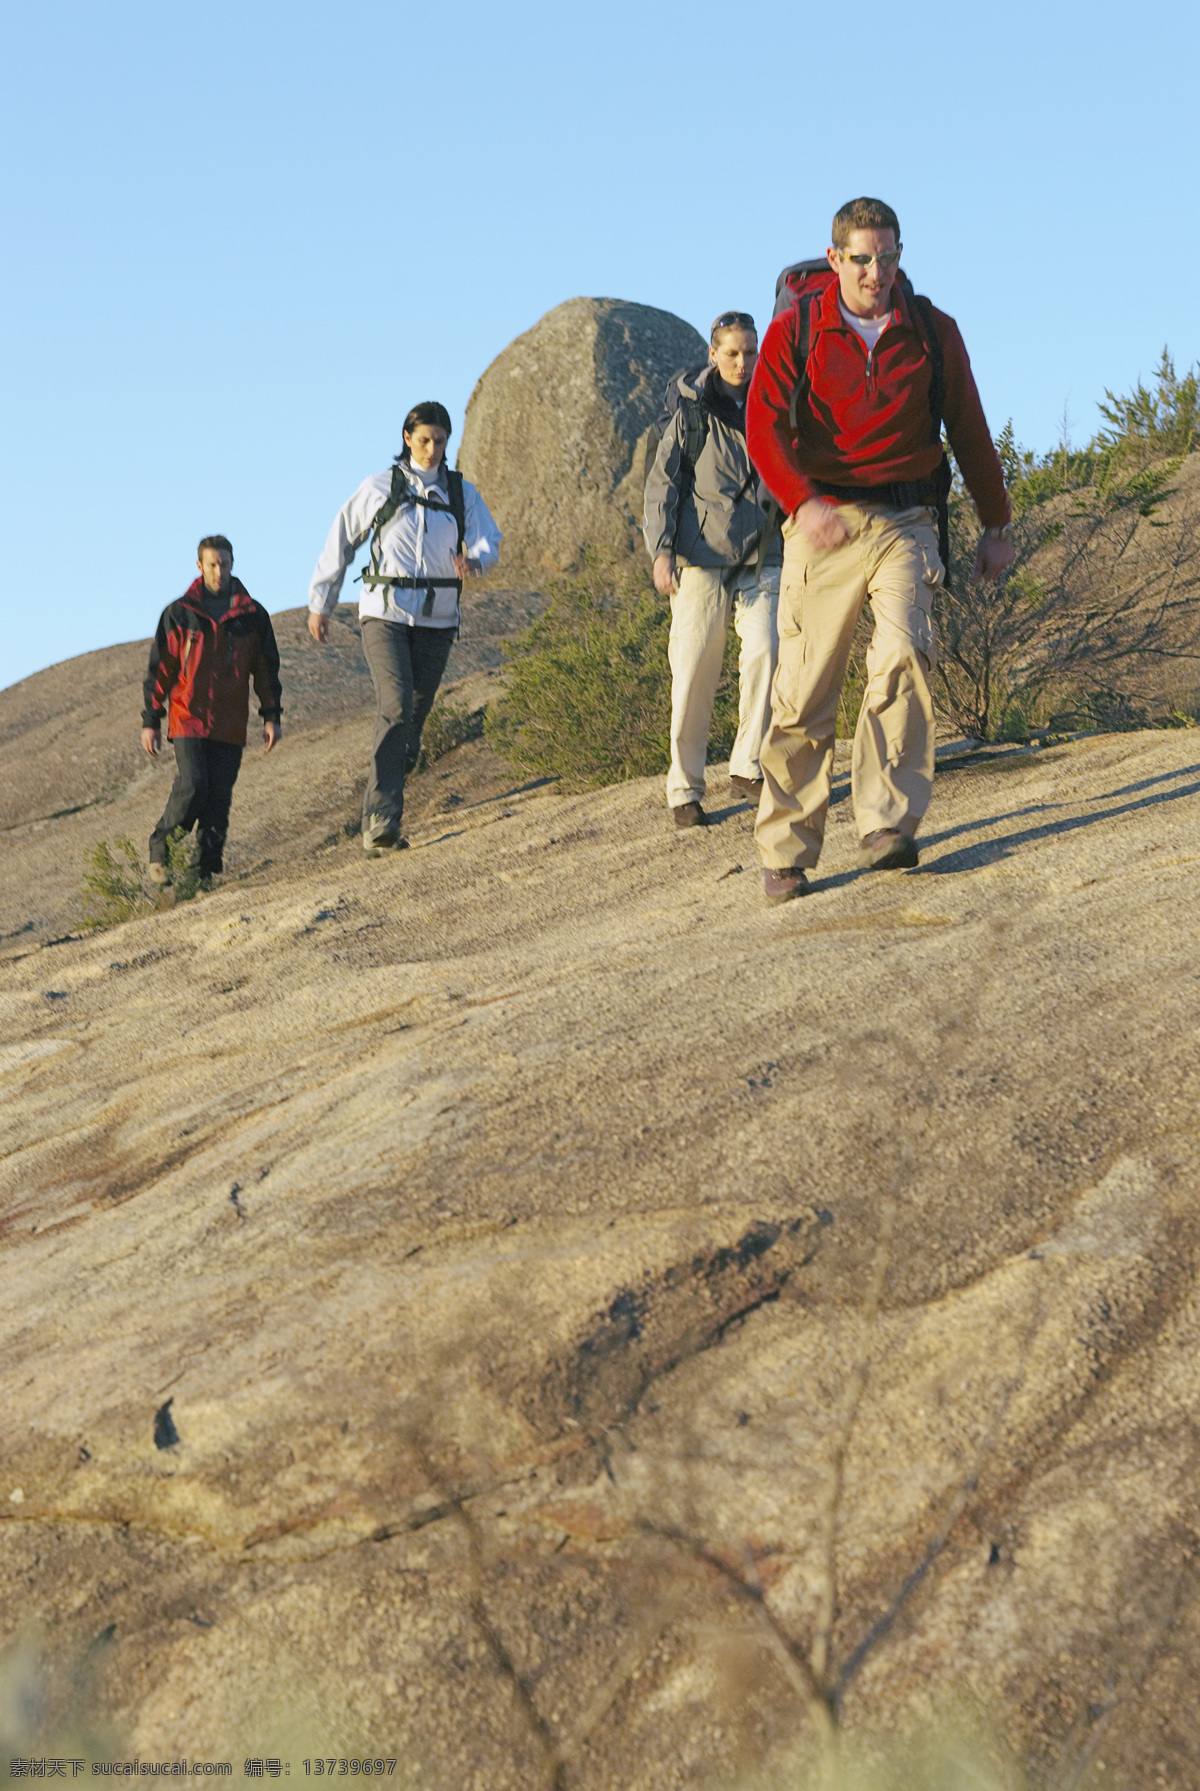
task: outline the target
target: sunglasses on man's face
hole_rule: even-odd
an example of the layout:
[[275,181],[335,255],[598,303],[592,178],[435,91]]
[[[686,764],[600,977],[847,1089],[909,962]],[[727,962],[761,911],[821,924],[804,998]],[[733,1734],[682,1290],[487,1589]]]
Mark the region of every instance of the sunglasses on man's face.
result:
[[898,248],[890,251],[883,251],[876,255],[861,253],[840,254],[842,259],[861,269],[867,269],[874,261],[883,269],[891,268],[899,261],[902,250]]

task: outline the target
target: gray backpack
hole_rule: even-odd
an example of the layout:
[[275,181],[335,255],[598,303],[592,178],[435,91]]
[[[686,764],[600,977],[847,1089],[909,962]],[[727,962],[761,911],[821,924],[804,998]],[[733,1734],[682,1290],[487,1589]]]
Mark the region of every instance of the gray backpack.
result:
[[642,471],[643,489],[653,467],[659,446],[676,413],[682,414],[684,431],[683,453],[684,465],[684,485],[681,496],[694,486],[695,466],[707,438],[708,420],[705,406],[681,390],[681,380],[693,384],[709,363],[705,362],[677,370],[670,378],[665,389],[662,409],[648,435]]

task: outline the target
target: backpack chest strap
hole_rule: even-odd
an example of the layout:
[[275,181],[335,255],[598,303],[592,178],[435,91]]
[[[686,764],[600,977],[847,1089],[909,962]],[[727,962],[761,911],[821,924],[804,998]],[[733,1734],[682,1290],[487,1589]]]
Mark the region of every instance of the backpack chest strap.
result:
[[398,460],[393,464],[389,493],[373,519],[370,555],[370,574],[359,574],[363,582],[377,582],[380,574],[382,533],[399,509],[406,503],[451,516],[455,522],[457,536],[456,553],[462,554],[465,532],[465,503],[462,473],[454,469],[445,468],[448,488],[448,501],[420,494],[406,477],[402,462]]

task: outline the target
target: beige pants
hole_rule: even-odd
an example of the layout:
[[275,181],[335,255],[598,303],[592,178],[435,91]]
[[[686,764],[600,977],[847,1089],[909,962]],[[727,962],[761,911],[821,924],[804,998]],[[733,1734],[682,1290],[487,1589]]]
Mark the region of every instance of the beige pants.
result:
[[705,766],[713,704],[722,664],[726,632],[731,613],[739,640],[739,725],[730,760],[730,773],[757,780],[761,744],[771,716],[771,684],[776,662],[779,567],[765,567],[757,577],[748,569],[731,579],[720,571],[686,566],[680,569],[678,586],[671,599],[671,622],[668,650],[672,679],[671,753],[666,783],[667,803],[673,808],[699,799],[705,794]]
[[866,658],[867,682],[852,749],[852,800],[860,837],[884,828],[914,835],[931,799],[934,766],[935,722],[928,676],[937,659],[931,605],[944,575],[937,544],[936,512],[924,506],[900,511],[880,505],[842,505],[837,511],[851,538],[837,549],[814,548],[790,518],[784,525],[784,564],[779,610],[779,660],[772,691],[772,721],[760,755],[764,781],[755,834],[765,867],[815,867],[820,854],[830,794],[837,710],[857,620],[869,594],[876,624]]

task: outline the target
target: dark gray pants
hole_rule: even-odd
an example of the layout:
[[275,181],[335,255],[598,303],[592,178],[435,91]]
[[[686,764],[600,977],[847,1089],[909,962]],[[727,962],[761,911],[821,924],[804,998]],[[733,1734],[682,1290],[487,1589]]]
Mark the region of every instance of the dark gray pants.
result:
[[364,832],[371,814],[385,816],[399,825],[402,816],[406,775],[414,768],[419,755],[422,730],[446,666],[454,635],[453,629],[416,626],[369,617],[362,622],[362,640],[376,695],[377,711],[363,810]]
[[243,749],[239,746],[203,738],[180,738],[172,741],[178,770],[165,810],[149,840],[150,862],[168,863],[167,837],[178,827],[187,832],[197,826],[200,874],[206,876],[221,873],[232,793],[239,772]]

